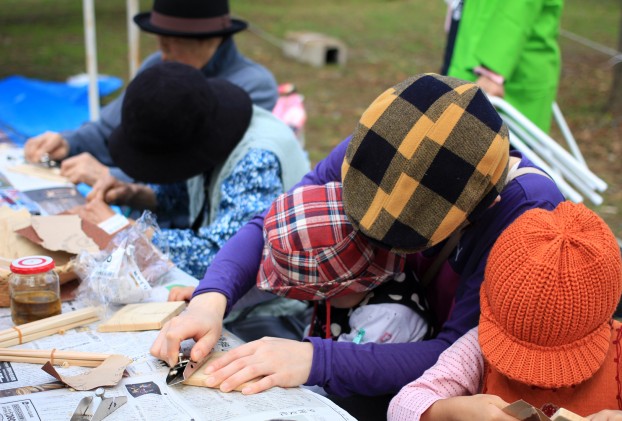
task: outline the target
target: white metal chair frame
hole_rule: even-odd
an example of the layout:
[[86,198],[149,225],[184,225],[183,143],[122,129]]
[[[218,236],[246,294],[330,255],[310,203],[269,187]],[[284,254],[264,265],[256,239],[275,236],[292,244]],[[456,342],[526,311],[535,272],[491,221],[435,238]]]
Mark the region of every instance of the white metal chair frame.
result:
[[598,193],[607,190],[607,184],[589,169],[581,152],[557,104],[553,103],[553,111],[554,117],[571,152],[569,152],[547,134],[545,133],[515,108],[500,97],[489,96],[490,101],[500,114],[510,130],[510,143],[514,148],[522,153],[530,160],[545,171],[551,176],[567,199],[577,203],[582,202],[584,197],[588,198],[594,205],[600,205],[603,201],[603,197]]

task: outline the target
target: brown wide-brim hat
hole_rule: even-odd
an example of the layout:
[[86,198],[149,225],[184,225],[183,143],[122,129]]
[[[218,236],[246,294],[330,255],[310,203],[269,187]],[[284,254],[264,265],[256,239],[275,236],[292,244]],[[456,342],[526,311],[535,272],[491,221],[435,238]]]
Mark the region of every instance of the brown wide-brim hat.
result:
[[152,11],[140,13],[134,16],[133,20],[142,30],[159,35],[194,38],[206,38],[231,35],[247,28],[248,24],[244,21],[231,18],[229,12],[229,6],[226,0],[211,1],[199,0],[155,0]]
[[252,103],[248,94],[241,88],[225,80],[213,78],[207,80],[200,71],[188,65],[172,62],[168,62],[155,65],[139,73],[128,86],[123,100],[121,125],[112,132],[108,145],[113,162],[128,175],[138,181],[153,183],[170,183],[179,182],[209,171],[225,161],[243,137],[250,124],[252,113]]

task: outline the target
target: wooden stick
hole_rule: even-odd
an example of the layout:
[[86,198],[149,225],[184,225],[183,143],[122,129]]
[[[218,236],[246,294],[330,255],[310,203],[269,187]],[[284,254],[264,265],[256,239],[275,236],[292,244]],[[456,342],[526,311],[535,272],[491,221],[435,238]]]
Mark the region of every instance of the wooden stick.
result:
[[59,359],[90,360],[97,360],[102,361],[109,357],[110,354],[73,351],[66,351],[54,349],[52,350],[41,350],[19,349],[14,349],[0,348],[0,360],[5,357],[23,357],[55,359]]
[[99,317],[94,317],[92,318],[78,321],[64,326],[56,327],[51,329],[39,331],[28,335],[22,335],[21,342],[17,336],[11,339],[0,339],[0,347],[8,347],[24,343],[44,337],[59,333],[63,333],[67,330],[77,327],[95,322],[99,320]]
[[94,320],[91,319],[99,320],[96,307],[89,307],[87,308],[59,315],[20,325],[15,328],[7,329],[0,331],[0,345],[6,341],[15,339],[19,339],[19,331],[23,338],[30,335],[36,334],[42,331],[48,331],[56,329],[55,333],[63,329],[69,329],[68,325],[74,327],[82,324],[86,324],[86,320],[91,320],[90,323]]
[[[97,316],[96,308],[92,307],[58,315],[32,322],[16,326],[22,333],[23,335],[42,330],[46,330],[56,326],[62,326],[80,320]],[[11,328],[0,331],[0,341],[8,337],[10,338],[19,336],[14,328]]]
[[[84,360],[80,359],[76,360],[72,359],[61,359],[55,357],[52,365],[61,366],[67,366],[96,367],[102,364],[102,360]],[[0,356],[0,361],[5,361],[23,363],[44,364],[49,361],[51,362],[50,358],[23,357],[13,356]]]

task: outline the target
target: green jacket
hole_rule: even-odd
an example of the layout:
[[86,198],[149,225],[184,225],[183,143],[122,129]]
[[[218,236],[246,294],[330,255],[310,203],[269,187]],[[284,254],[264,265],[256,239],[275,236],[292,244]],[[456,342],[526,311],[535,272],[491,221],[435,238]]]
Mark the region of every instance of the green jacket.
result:
[[451,76],[467,80],[475,81],[477,76],[472,72],[476,66],[481,65],[503,76],[505,80],[505,99],[546,132],[549,131],[552,113],[551,106],[555,99],[560,75],[561,59],[557,40],[563,0],[465,0],[463,12],[458,29],[454,51],[448,73]]

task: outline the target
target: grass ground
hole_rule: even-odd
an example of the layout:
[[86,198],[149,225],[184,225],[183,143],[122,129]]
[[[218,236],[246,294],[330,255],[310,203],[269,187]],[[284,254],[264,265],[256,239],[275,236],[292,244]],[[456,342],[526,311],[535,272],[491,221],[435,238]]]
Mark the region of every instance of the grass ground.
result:
[[[311,3],[299,0],[230,0],[232,11],[275,39],[282,40],[288,31],[315,31],[339,38],[347,45],[347,63],[344,67],[329,66],[318,69],[284,58],[278,45],[255,31],[247,31],[236,36],[238,46],[246,55],[270,68],[280,82],[293,82],[304,96],[309,119],[306,128],[306,144],[313,162],[317,162],[353,129],[361,113],[376,96],[390,86],[412,74],[439,70],[445,38],[442,27],[445,6],[443,1],[403,0],[317,0]],[[622,237],[622,116],[615,118],[606,112],[612,72],[609,56],[561,36],[563,67],[558,102],[592,170],[610,184],[603,205],[594,208],[610,225],[618,237]],[[84,59],[81,3],[74,0],[3,0],[3,11],[0,15],[0,77],[16,74],[50,80],[63,80],[68,76],[84,71]],[[620,2],[616,0],[597,0],[589,3],[579,0],[566,0],[561,28],[615,49],[620,22]],[[127,78],[127,60],[125,2],[118,0],[96,1],[99,72]],[[155,48],[154,38],[143,33],[141,40],[141,50],[144,56]],[[141,0],[141,10],[149,10],[152,1]],[[555,129],[552,136],[560,138]]]

